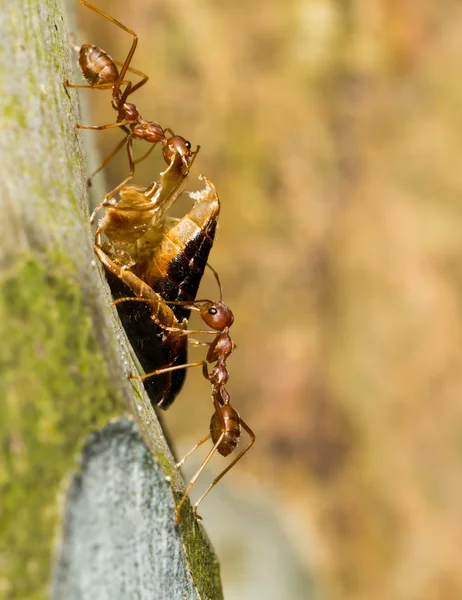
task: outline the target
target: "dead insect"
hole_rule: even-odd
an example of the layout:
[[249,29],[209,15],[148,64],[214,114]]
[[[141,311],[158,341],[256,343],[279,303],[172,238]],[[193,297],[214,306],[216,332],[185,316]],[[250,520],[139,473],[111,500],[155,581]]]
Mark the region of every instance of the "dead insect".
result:
[[[143,225],[143,234],[139,236],[132,225],[139,217],[136,200],[140,197],[134,192],[132,198],[132,211],[121,211],[124,222],[118,222],[116,217],[118,205],[109,211],[111,226],[104,226],[104,220],[96,240],[95,251],[108,273],[108,281],[123,325],[134,350],[145,372],[168,366],[179,366],[186,363],[187,351],[187,337],[183,335],[183,345],[177,341],[178,329],[184,329],[191,310],[185,303],[193,303],[203,274],[214,239],[220,208],[220,203],[213,184],[204,178],[206,183],[204,190],[192,194],[195,201],[189,213],[179,220],[164,217],[152,220],[149,226]],[[181,389],[185,376],[184,370],[176,372],[171,370],[167,380],[163,378],[145,381],[145,388],[152,402],[164,408],[168,407]],[[144,300],[135,309],[136,300],[149,297],[149,303]],[[159,305],[167,301],[174,303],[171,307],[165,304],[166,311]],[[102,233],[108,238],[108,243],[102,243]],[[130,188],[126,188],[126,193],[130,198]],[[173,328],[169,335],[168,326]],[[172,324],[172,314],[176,321]],[[121,302],[130,299],[131,303]]]
[[[92,45],[84,45],[75,48],[79,55],[79,63],[83,77],[89,83],[85,85],[73,85],[66,79],[63,84],[70,88],[112,89],[112,107],[117,113],[117,122],[99,126],[84,126],[77,123],[76,128],[81,129],[99,131],[119,127],[125,132],[125,136],[103,162],[89,178],[89,184],[94,176],[109,163],[116,154],[126,145],[130,171],[128,176],[110,192],[104,196],[107,201],[134,177],[135,170],[135,164],[146,158],[158,142],[163,146],[163,155],[165,160],[169,165],[174,155],[179,155],[183,162],[183,171],[187,174],[191,151],[191,143],[184,138],[176,135],[170,128],[163,128],[159,123],[143,119],[135,105],[126,101],[128,97],[145,84],[149,80],[147,75],[130,67],[131,62],[137,46],[138,40],[136,33],[112,17],[85,0],[80,0],[81,4],[94,11],[128,33],[133,37],[132,44],[123,64],[114,60],[102,49]],[[148,152],[136,161],[134,160],[132,144],[134,139],[143,140],[153,145]],[[132,81],[125,79],[128,71],[142,77],[141,81],[133,85]],[[120,72],[117,65],[121,65]],[[198,147],[193,154],[197,153]]]

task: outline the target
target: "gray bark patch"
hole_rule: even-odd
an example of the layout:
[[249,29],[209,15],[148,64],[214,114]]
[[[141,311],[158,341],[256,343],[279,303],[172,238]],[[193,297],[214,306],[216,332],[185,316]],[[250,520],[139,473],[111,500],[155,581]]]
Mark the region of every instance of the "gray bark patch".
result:
[[53,577],[52,600],[123,600],[165,599],[178,600],[199,598],[193,584],[186,564],[181,540],[174,523],[174,505],[171,491],[159,467],[146,447],[133,422],[125,418],[111,423],[100,432],[91,435],[83,452],[81,473],[73,477],[66,500],[63,536]]

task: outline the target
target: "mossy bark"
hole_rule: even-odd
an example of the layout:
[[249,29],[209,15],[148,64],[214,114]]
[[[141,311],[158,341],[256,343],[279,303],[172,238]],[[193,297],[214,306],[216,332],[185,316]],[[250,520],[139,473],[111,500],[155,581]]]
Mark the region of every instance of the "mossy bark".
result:
[[[117,500],[132,511],[130,518],[141,524],[149,518],[165,543],[152,547],[158,538],[152,537],[150,560],[141,574],[139,566],[127,575],[139,598],[147,597],[145,580],[157,581],[159,589],[172,589],[179,572],[185,580],[182,590],[187,598],[222,598],[218,564],[202,532],[187,509],[180,528],[160,526],[169,519],[173,525],[173,495],[178,496],[184,488],[154,412],[141,387],[133,387],[126,377],[127,368],[135,369],[129,348],[110,303],[103,273],[93,258],[82,154],[78,136],[73,127],[78,118],[77,96],[62,85],[63,78],[72,78],[71,58],[62,3],[58,0],[16,0],[0,9],[0,171],[2,186],[0,197],[0,409],[0,489],[0,595],[5,598],[38,599],[48,597],[54,545],[60,548],[53,590],[54,598],[95,597],[88,574],[94,562],[91,535],[104,535],[105,523],[97,521],[98,509],[111,506],[110,481],[122,478],[126,490]],[[106,532],[105,576],[109,581],[118,570],[122,554],[111,553],[110,547],[132,549],[140,540],[126,528]],[[77,495],[78,483],[85,481],[93,461],[80,461],[78,456],[87,441],[85,453],[97,460],[100,452],[111,462],[111,470],[93,480],[95,502]],[[122,461],[111,451],[123,430],[132,442],[130,460]],[[82,531],[78,525],[84,518],[95,527],[87,530],[88,551],[83,557],[73,553]],[[87,440],[90,431],[97,430],[124,411],[133,416],[134,423],[114,423]],[[154,512],[149,502],[133,504],[133,498],[148,488],[161,506]],[[58,501],[73,477],[65,507]],[[112,598],[127,598],[123,589],[111,589]],[[164,548],[176,548],[174,562]],[[73,596],[66,584],[72,571]],[[61,521],[63,511],[72,524]]]

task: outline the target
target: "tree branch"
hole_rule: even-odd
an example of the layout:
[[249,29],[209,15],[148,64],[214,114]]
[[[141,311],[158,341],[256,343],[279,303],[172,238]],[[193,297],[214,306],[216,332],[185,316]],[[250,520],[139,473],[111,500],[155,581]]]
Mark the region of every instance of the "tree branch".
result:
[[[136,423],[119,419],[88,439],[79,476],[73,477],[65,509],[64,533],[54,574],[53,598],[128,598],[127,588],[140,598],[162,598],[162,590],[178,590],[178,598],[222,598],[218,563],[190,510],[185,510],[180,529],[173,527],[173,494],[180,495],[184,487],[157,419],[141,385],[134,387],[124,373],[135,368],[126,339],[113,309],[102,270],[93,257],[81,146],[72,125],[79,120],[76,95],[61,84],[64,78],[72,79],[71,56],[61,3],[57,0],[16,0],[0,10],[0,81],[4,82],[0,102],[0,173],[2,182],[0,232],[0,395],[3,415],[0,422],[2,509],[0,513],[0,588],[7,597],[44,598],[47,594],[54,532],[62,529],[56,497],[75,465],[76,451],[81,451],[90,430],[99,428],[128,408]],[[92,576],[103,562],[96,583]]]

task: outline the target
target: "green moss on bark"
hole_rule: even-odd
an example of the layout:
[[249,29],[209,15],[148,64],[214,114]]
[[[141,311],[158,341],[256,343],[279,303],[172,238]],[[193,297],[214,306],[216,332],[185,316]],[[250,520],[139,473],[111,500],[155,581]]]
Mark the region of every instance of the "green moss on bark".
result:
[[66,476],[75,462],[89,430],[101,427],[113,414],[120,413],[121,405],[111,393],[104,364],[80,287],[69,274],[55,268],[52,275],[35,259],[22,262],[0,285],[0,393],[2,400],[2,418],[0,422],[0,442],[2,450],[0,465],[0,480],[2,503],[0,518],[2,553],[0,572],[0,595],[6,598],[41,599],[46,597],[53,548],[54,532],[58,522],[58,509],[56,498]]

